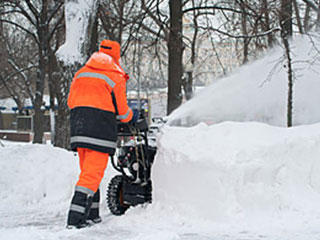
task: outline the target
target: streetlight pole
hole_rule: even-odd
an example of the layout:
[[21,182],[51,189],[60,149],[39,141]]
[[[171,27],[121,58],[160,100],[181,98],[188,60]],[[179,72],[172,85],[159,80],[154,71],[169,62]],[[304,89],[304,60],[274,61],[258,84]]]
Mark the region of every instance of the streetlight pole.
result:
[[141,87],[141,67],[140,69],[141,63],[141,56],[142,52],[141,49],[141,45],[140,38],[137,38],[138,42],[138,64],[137,68],[138,74],[138,80],[137,78],[138,84],[138,104],[137,104],[139,112],[141,109],[141,99],[140,95]]

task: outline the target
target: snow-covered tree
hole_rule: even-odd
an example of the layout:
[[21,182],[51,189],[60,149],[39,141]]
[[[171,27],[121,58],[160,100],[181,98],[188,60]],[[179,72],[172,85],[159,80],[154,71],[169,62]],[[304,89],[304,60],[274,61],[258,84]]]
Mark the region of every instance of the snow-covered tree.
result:
[[59,107],[58,110],[58,116],[56,121],[55,138],[55,145],[60,147],[69,148],[69,112],[67,104],[67,100],[70,84],[74,74],[82,64],[84,64],[88,57],[91,41],[92,32],[98,8],[99,1],[91,0],[65,0],[65,16],[66,32],[65,43],[60,48],[57,53],[57,56],[60,63],[61,73],[58,85],[57,98]]

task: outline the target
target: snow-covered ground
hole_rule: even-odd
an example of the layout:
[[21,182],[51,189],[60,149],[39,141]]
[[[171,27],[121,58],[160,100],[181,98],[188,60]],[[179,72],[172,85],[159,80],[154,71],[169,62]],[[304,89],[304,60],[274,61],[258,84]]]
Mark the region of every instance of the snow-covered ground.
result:
[[290,129],[275,127],[260,123],[248,123],[227,122],[209,126],[201,124],[191,128],[171,127],[165,126],[158,140],[158,151],[153,169],[154,201],[152,205],[130,209],[124,216],[118,217],[110,215],[105,202],[105,192],[109,179],[115,174],[110,163],[101,187],[103,195],[102,210],[103,223],[89,228],[78,230],[68,230],[64,228],[70,200],[78,172],[78,159],[73,153],[47,145],[20,144],[3,141],[4,147],[0,147],[0,239],[20,240],[25,239],[114,239],[199,240],[263,239],[272,240],[313,240],[320,239],[320,161],[320,124],[295,127]]

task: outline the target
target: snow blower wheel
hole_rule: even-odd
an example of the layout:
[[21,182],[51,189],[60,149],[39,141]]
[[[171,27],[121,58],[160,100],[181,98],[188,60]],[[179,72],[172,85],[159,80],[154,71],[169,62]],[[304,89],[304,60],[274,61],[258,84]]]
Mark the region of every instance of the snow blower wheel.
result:
[[115,175],[111,180],[108,186],[107,197],[107,201],[108,207],[111,213],[118,216],[123,215],[130,206],[127,205],[123,203],[123,193],[122,195],[123,189],[123,185],[124,177],[120,175]]

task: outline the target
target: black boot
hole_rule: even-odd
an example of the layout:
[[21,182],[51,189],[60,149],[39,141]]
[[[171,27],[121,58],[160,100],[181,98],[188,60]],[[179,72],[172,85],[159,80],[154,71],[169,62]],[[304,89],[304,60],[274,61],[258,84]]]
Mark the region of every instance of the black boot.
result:
[[100,216],[99,215],[100,194],[100,191],[99,188],[95,194],[94,193],[92,204],[89,213],[88,220],[90,220],[94,223],[100,223],[102,220]]
[[81,228],[85,227],[88,225],[86,220],[87,220],[92,203],[93,197],[93,191],[89,189],[80,186],[76,186],[74,195],[72,199],[67,221],[67,228],[74,228],[72,227]]

